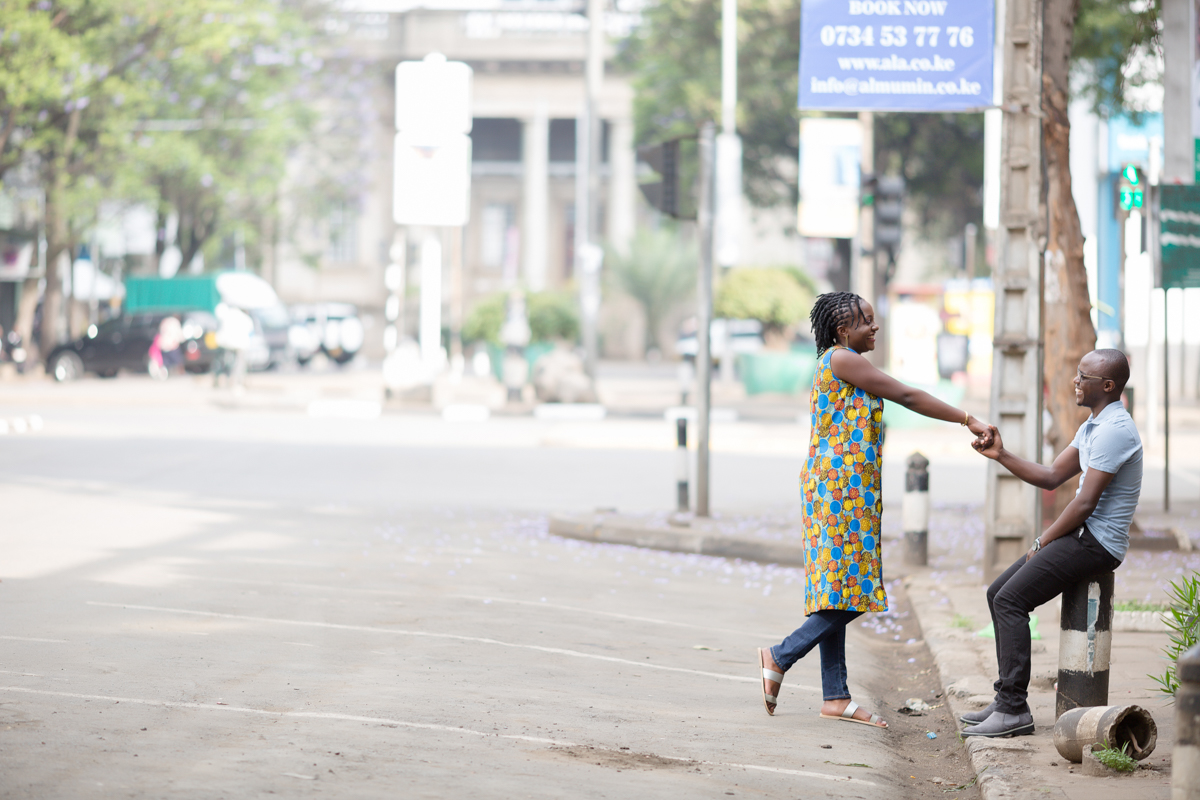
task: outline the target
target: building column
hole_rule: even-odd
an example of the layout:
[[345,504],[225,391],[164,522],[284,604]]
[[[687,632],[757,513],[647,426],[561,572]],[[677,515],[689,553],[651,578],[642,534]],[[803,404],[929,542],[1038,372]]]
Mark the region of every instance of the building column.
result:
[[636,155],[633,142],[634,138],[633,120],[626,118],[611,120],[610,159],[610,179],[608,197],[608,239],[612,246],[622,252],[626,251],[635,231],[636,221]]
[[540,107],[534,116],[523,121],[523,206],[521,238],[522,267],[527,288],[532,291],[541,291],[546,288],[547,274],[549,195],[549,119],[545,107]]

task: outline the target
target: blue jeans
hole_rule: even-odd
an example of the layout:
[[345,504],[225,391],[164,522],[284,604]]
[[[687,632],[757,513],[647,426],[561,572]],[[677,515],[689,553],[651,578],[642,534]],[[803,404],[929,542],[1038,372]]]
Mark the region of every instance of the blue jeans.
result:
[[825,701],[849,698],[845,652],[846,626],[865,612],[850,610],[818,610],[809,616],[805,623],[791,634],[780,644],[770,648],[772,658],[785,674],[791,666],[818,645],[820,649],[823,693]]

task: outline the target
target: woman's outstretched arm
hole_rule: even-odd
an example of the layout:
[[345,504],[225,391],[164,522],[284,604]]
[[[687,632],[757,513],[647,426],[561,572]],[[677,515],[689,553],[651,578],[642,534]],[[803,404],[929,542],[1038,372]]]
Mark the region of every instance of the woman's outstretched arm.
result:
[[931,418],[950,422],[965,423],[971,432],[979,436],[991,436],[987,424],[924,391],[900,382],[871,365],[863,356],[845,349],[838,349],[831,358],[831,365],[835,377],[882,398],[899,404],[912,411]]

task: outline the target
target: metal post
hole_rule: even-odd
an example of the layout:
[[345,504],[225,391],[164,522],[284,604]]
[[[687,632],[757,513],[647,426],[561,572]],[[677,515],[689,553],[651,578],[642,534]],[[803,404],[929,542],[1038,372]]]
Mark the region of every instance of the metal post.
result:
[[676,419],[677,459],[677,512],[688,512],[690,506],[689,491],[689,462],[687,446],[687,418],[682,416]]
[[713,169],[715,145],[715,127],[712,122],[706,122],[702,128],[699,144],[700,167],[697,224],[700,248],[698,285],[697,334],[698,349],[696,361],[697,375],[696,395],[697,399],[697,477],[696,513],[698,517],[709,517],[709,430],[711,387],[711,352],[710,333],[712,308],[713,252]]
[[1176,663],[1176,677],[1179,683],[1175,696],[1175,743],[1172,760],[1171,791],[1172,800],[1200,800],[1200,644],[1179,656]]
[[928,459],[918,452],[914,452],[908,458],[902,509],[902,524],[906,546],[904,559],[906,564],[914,566],[926,566],[928,562],[928,523],[930,504],[928,489]]
[[[1001,432],[1007,447],[1026,459],[1040,462],[1042,393],[1042,283],[1044,273],[1041,252],[1046,213],[1042,201],[1042,137],[1041,124],[1042,0],[1008,0],[1004,15],[1002,125],[999,254],[995,267],[995,324],[990,416]],[[1041,490],[1024,483],[990,460],[986,498],[986,533],[983,576],[989,582],[1026,551],[1039,531]]]
[[1056,701],[1056,720],[1065,712],[1073,708],[1104,706],[1108,705],[1109,671],[1112,638],[1111,627],[1113,612],[1114,573],[1110,571],[1093,576],[1070,587],[1063,592],[1060,623],[1059,661]]
[[1170,407],[1169,392],[1169,346],[1168,323],[1168,289],[1163,287],[1163,330],[1164,334],[1163,351],[1163,403],[1164,413],[1163,417],[1164,431],[1164,512],[1170,512],[1170,481],[1169,476],[1170,456],[1169,411]]

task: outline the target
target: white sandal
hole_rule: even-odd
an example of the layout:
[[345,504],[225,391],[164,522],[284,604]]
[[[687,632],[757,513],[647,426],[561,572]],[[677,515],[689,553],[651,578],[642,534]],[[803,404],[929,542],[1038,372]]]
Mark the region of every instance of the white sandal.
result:
[[832,715],[820,714],[821,719],[828,719],[838,721],[847,721],[884,729],[888,727],[882,717],[876,714],[871,714],[869,720],[856,719],[853,715],[860,707],[855,701],[851,700],[841,715]]
[[773,716],[775,708],[778,703],[778,699],[776,695],[772,695],[767,693],[765,681],[770,680],[781,685],[784,679],[784,675],[765,666],[765,658],[763,649],[759,647],[758,652],[762,677],[764,679],[763,690],[764,705],[768,714]]

